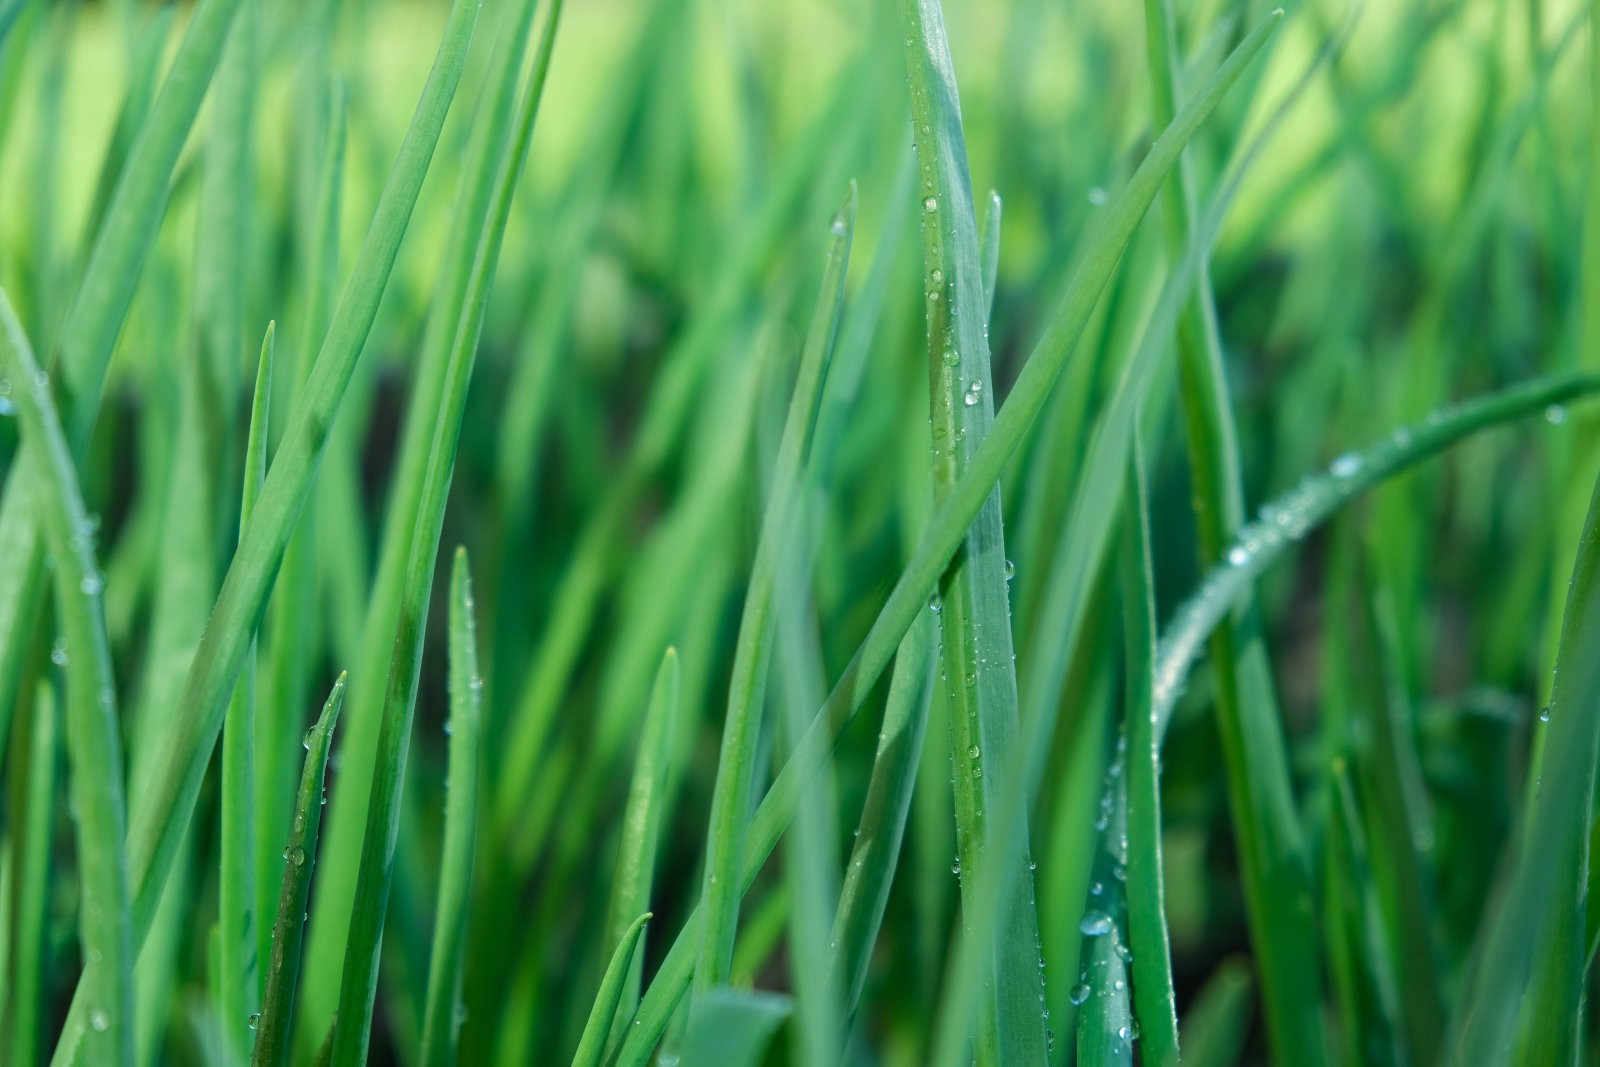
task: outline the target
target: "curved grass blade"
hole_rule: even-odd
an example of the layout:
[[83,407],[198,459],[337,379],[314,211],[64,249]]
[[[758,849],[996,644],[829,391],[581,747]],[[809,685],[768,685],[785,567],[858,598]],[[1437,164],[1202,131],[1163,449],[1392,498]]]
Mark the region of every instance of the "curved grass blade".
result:
[[1142,454],[1136,439],[1128,486],[1130,506],[1125,510],[1121,565],[1126,654],[1127,694],[1124,733],[1127,743],[1126,791],[1127,825],[1126,891],[1135,1003],[1144,1042],[1143,1062],[1159,1067],[1175,1065],[1179,1058],[1177,1021],[1169,936],[1166,922],[1161,845],[1161,811],[1158,779],[1159,751],[1152,706],[1156,628],[1147,495]]
[[22,429],[39,459],[37,497],[45,538],[54,561],[57,617],[62,630],[67,668],[65,714],[71,768],[70,789],[77,827],[82,945],[89,964],[85,972],[86,1015],[90,1031],[83,1044],[98,1064],[129,1067],[133,1054],[132,939],[130,935],[127,861],[124,845],[125,805],[122,760],[110,656],[105,636],[101,595],[103,583],[94,561],[92,527],[79,490],[70,450],[50,392],[49,379],[39,367],[8,299],[0,290],[0,353],[11,372]]
[[[668,648],[662,659],[651,694],[622,823],[622,830],[608,920],[609,939],[619,943],[633,921],[627,916],[641,914],[648,909],[668,801],[667,790],[669,772],[681,725],[682,696],[679,657],[676,648]],[[637,1006],[642,978],[643,952],[631,961],[618,996],[613,1031],[627,1023]]]
[[[170,724],[149,789],[138,794],[128,833],[129,868],[134,886],[133,929],[138,940],[146,932],[183,831],[187,827],[230,693],[286,543],[311,486],[332,421],[363,348],[457,83],[479,7],[473,0],[456,0],[448,17],[436,59],[380,199],[368,234],[335,313],[310,378],[291,414],[249,524],[228,571]],[[86,1020],[81,996],[76,998],[54,1060],[59,1065],[75,1062]]]
[[510,138],[497,162],[492,196],[477,239],[439,392],[427,465],[420,487],[402,593],[395,621],[394,657],[389,661],[371,787],[340,988],[338,1020],[334,1029],[333,1064],[362,1064],[366,1058],[397,833],[400,795],[415,704],[424,628],[438,546],[466,400],[484,314],[513,197],[524,164],[547,73],[562,4],[557,0],[550,6],[527,79],[517,104]]
[[461,999],[461,979],[475,841],[482,724],[482,682],[478,667],[475,609],[465,548],[456,549],[451,578],[449,648],[450,694],[450,738],[445,832],[419,1063],[426,1067],[444,1067],[455,1062]]
[[[994,385],[987,340],[991,283],[979,239],[955,76],[939,0],[906,0],[900,4],[918,146],[919,191],[924,200],[925,348],[929,368],[934,501],[944,500],[993,427]],[[996,831],[986,812],[1000,813],[992,795],[1018,741],[1019,723],[1000,490],[994,486],[974,518],[956,560],[940,580],[940,670],[951,754],[963,928],[973,930],[974,889],[997,859],[988,844]],[[1038,922],[1031,874],[1021,874],[1010,893],[993,903],[1004,912],[991,943],[979,943],[984,1000],[976,1015],[977,1063],[1041,1062],[1045,1057],[1045,1028],[1041,1011]],[[990,199],[990,237],[996,263],[999,234],[997,200]],[[1014,832],[1026,856],[1028,832],[1020,809]]]
[[[1085,240],[1072,279],[1045,334],[996,417],[994,427],[943,504],[937,508],[895,586],[816,719],[769,790],[751,822],[746,845],[746,887],[770,851],[791,817],[799,792],[882,673],[902,637],[926,604],[952,554],[1038,413],[1134,229],[1182,147],[1271,36],[1277,20],[1272,18],[1247,35],[1212,79],[1154,144],[1122,193],[1106,209],[1094,234]],[[618,1061],[636,1065],[646,1060],[687,986],[694,962],[685,938],[698,937],[698,913],[685,926],[642,1001]]]
[[311,878],[315,864],[324,798],[324,780],[333,733],[343,703],[347,676],[342,672],[333,687],[316,722],[306,736],[306,752],[290,835],[282,854],[284,863],[279,903],[273,928],[271,954],[267,963],[265,991],[251,1063],[256,1067],[284,1067],[289,1063],[294,1044],[296,996],[301,970],[301,954]]
[[855,213],[854,184],[831,225],[833,236],[825,268],[821,292],[803,350],[777,454],[736,643],[720,756],[711,805],[701,897],[704,911],[695,981],[698,988],[709,989],[725,984],[731,959],[741,890],[738,877],[746,845],[746,823],[754,777],[763,692],[772,643],[774,582],[780,561],[786,559],[797,541],[791,499],[800,484],[803,462],[810,445],[820,389],[835,342]]
[[1392,476],[1405,471],[1472,434],[1600,392],[1600,375],[1575,373],[1543,377],[1437,411],[1418,424],[1396,430],[1388,438],[1360,451],[1345,453],[1335,459],[1325,473],[1307,478],[1299,486],[1262,507],[1258,519],[1245,525],[1224,555],[1224,563],[1213,569],[1163,630],[1155,665],[1154,709],[1158,738],[1164,734],[1187,672],[1216,623],[1236,606],[1243,591],[1288,548],[1350,500]]
[[1124,887],[1119,874],[1126,861],[1127,810],[1119,764],[1113,763],[1106,775],[1101,810],[1111,809],[1109,816],[1102,816],[1105,831],[1094,854],[1090,904],[1078,928],[1086,941],[1081,956],[1085,967],[1069,997],[1078,1006],[1077,1061],[1085,1065],[1131,1067],[1133,1046],[1139,1036],[1128,989],[1127,950],[1123,937],[1125,904]]
[[[421,594],[409,585],[413,554],[429,552],[428,576],[431,581],[434,541],[419,547],[415,542],[442,477],[447,483],[453,466],[430,470],[441,429],[451,438],[449,461],[453,461],[453,435],[458,432],[465,395],[512,192],[526,153],[562,5],[553,4],[538,35],[531,80],[519,103],[517,93],[535,2],[522,0],[503,40],[493,92],[473,136],[445,259],[424,339],[416,388],[409,404],[378,565],[355,668],[351,715],[343,748],[344,772],[334,788],[342,803],[334,806],[329,825],[330,858],[311,935],[305,1008],[314,1033],[327,1024],[337,997],[356,899],[363,836],[368,825],[390,674],[410,669],[397,656],[395,638],[410,600]],[[456,386],[455,407],[446,407],[448,393]]]
[[[220,1013],[224,1044],[236,1063],[247,1059],[249,1043],[247,1020],[255,1015],[259,992],[255,900],[254,748],[255,647],[252,641],[228,707],[223,727],[219,841],[220,861],[218,899]],[[266,470],[267,436],[275,350],[275,323],[269,323],[262,344],[257,370],[243,474],[240,529],[247,525]]]
[[603,976],[572,1062],[573,1067],[598,1067],[602,1062],[606,1040],[623,994],[628,974],[632,969],[645,926],[652,917],[652,913],[646,912],[637,917],[625,930]]
[[882,730],[835,917],[831,943],[837,946],[837,962],[847,1010],[853,1013],[859,1003],[895,873],[925,737],[931,693],[929,673],[932,621],[925,619],[914,622],[898,649],[884,712]]

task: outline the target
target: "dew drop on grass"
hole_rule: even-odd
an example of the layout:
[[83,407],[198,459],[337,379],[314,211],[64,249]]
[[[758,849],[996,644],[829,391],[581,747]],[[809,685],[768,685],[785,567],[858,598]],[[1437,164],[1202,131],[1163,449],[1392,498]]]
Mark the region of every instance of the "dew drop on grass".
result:
[[282,853],[282,858],[296,867],[302,866],[305,862],[306,856],[304,849],[299,846],[287,846]]
[[259,1028],[261,1015],[258,1011],[250,1014],[248,1021],[248,1028],[253,1031]]
[[1102,936],[1114,930],[1114,924],[1111,918],[1102,912],[1096,911],[1089,911],[1080,922],[1080,932],[1086,936],[1093,937]]
[[105,1010],[96,1008],[90,1014],[90,1024],[93,1030],[103,1033],[109,1029],[110,1023],[109,1016]]
[[1539,710],[1538,717],[1539,721],[1543,723],[1548,723],[1550,719],[1550,708],[1547,704]]
[[1337,477],[1345,479],[1353,477],[1360,471],[1362,460],[1353,453],[1344,453],[1333,461],[1330,468],[1331,472]]
[[80,589],[85,595],[91,597],[96,596],[103,590],[103,580],[96,572],[88,571],[81,580]]
[[1080,982],[1072,988],[1069,994],[1069,1000],[1075,1006],[1080,1006],[1088,1000],[1091,991],[1089,985],[1085,982]]
[[981,748],[977,745],[971,745],[968,750],[969,759],[976,760],[981,756]]
[[1546,421],[1552,425],[1560,425],[1566,422],[1567,418],[1567,411],[1564,406],[1557,404],[1552,404],[1545,409],[1544,416]]
[[924,210],[930,213],[937,211],[938,205],[937,197],[929,196],[924,199],[923,204]]
[[1228,551],[1228,562],[1234,566],[1242,566],[1248,562],[1249,554],[1243,546],[1236,545]]
[[929,609],[932,614],[937,615],[942,612],[942,599],[937,593],[929,600]]
[[952,863],[951,868],[952,873],[959,876],[961,872],[961,864],[958,856]]
[[65,666],[68,662],[68,652],[65,640],[64,638],[58,638],[51,650],[50,656],[52,663],[58,666]]
[[1087,194],[1088,202],[1095,207],[1103,206],[1108,203],[1109,197],[1107,190],[1102,187],[1097,186],[1090,188]]
[[1003,567],[1003,572],[1005,580],[1009,582],[1015,577],[1016,571],[1016,565],[1011,559],[1005,559]]

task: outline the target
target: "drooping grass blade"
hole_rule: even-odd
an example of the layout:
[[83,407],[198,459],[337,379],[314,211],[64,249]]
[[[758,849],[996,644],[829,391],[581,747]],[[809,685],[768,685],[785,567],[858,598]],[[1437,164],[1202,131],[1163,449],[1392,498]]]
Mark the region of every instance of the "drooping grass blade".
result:
[[478,667],[475,607],[465,549],[457,548],[451,575],[449,651],[450,693],[450,737],[445,830],[419,1063],[427,1067],[444,1067],[455,1062],[456,1040],[460,1017],[462,956],[464,952],[475,842],[482,731],[482,682]]
[[256,1067],[283,1067],[290,1062],[294,1041],[297,990],[301,971],[301,954],[311,879],[316,860],[324,797],[324,780],[332,738],[344,699],[346,674],[340,673],[315,724],[306,735],[306,755],[296,800],[290,835],[281,855],[283,865],[280,898],[273,927],[271,953],[266,966],[264,995],[251,1062]]
[[105,636],[101,595],[103,583],[94,559],[93,529],[80,493],[68,442],[56,411],[49,378],[38,364],[7,297],[0,291],[0,354],[13,382],[23,430],[39,460],[36,493],[46,542],[54,562],[57,616],[63,635],[51,658],[66,665],[65,731],[71,763],[70,790],[77,823],[77,849],[81,905],[80,933],[86,961],[85,1000],[88,1031],[83,1044],[96,1062],[118,1067],[131,1067],[133,1052],[133,948],[130,934],[127,860],[124,845],[125,808],[123,768],[110,655]]

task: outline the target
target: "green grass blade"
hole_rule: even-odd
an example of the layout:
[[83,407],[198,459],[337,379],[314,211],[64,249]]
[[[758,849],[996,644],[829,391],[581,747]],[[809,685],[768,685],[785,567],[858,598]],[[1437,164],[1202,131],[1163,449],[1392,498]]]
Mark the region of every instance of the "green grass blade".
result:
[[[908,0],[900,5],[918,146],[919,190],[924,206],[925,342],[929,368],[934,501],[946,500],[994,423],[994,386],[987,335],[991,284],[979,239],[955,78],[939,0]],[[960,557],[940,581],[940,669],[954,776],[957,857],[963,873],[961,905],[964,929],[973,930],[974,891],[996,858],[987,845],[995,831],[985,812],[1000,812],[992,794],[1017,742],[1019,727],[1004,536],[998,487],[987,495],[963,541]],[[991,945],[981,943],[984,999],[976,1017],[976,1060],[981,1064],[1041,1061],[1045,1055],[1045,1028],[1041,1011],[1038,928],[1031,873],[1016,877],[1013,892],[995,903],[1005,912]],[[999,226],[991,199],[990,237],[997,251]],[[1026,857],[1028,836],[1025,823],[1014,830]],[[956,1002],[951,1010],[964,1013],[968,1005]]]
[[1466,1064],[1505,1062],[1512,1057],[1516,1022],[1526,1011],[1533,1027],[1546,1026],[1548,1034],[1533,1038],[1514,1051],[1532,1063],[1571,1063],[1576,1056],[1587,947],[1584,941],[1590,813],[1595,783],[1595,761],[1600,752],[1600,721],[1592,712],[1600,701],[1600,536],[1600,487],[1598,483],[1580,540],[1568,596],[1540,772],[1526,813],[1511,848],[1508,878],[1486,916],[1479,948],[1455,1023],[1451,1063]]
[[465,549],[457,548],[451,575],[449,654],[450,688],[450,727],[448,789],[443,851],[419,1063],[427,1067],[441,1067],[454,1063],[461,998],[461,979],[475,841],[482,727],[482,682],[478,667],[475,609]]
[[[334,788],[342,803],[334,806],[329,825],[330,861],[326,866],[321,909],[312,929],[305,1010],[318,1029],[332,1017],[356,896],[363,836],[368,824],[390,673],[408,669],[396,659],[395,639],[408,598],[419,595],[410,585],[413,553],[433,549],[414,543],[438,478],[449,479],[450,465],[431,472],[437,432],[457,433],[486,302],[513,189],[525,156],[561,9],[553,3],[539,34],[532,80],[519,103],[517,91],[534,3],[522,0],[496,59],[494,93],[477,126],[462,180],[462,191],[423,344],[417,384],[408,409],[378,563],[354,672],[351,718],[346,731],[344,772]],[[444,406],[452,385],[459,387],[455,407]]]
[[1106,778],[1103,802],[1114,805],[1093,861],[1090,907],[1081,921],[1080,931],[1085,940],[1083,971],[1069,997],[1078,1007],[1077,1060],[1086,1067],[1131,1066],[1134,1044],[1139,1036],[1128,987],[1127,950],[1124,939],[1124,886],[1116,873],[1127,857],[1120,844],[1125,839],[1127,812],[1121,787],[1121,776],[1114,762]]
[[767,667],[773,639],[773,594],[777,568],[796,544],[791,496],[800,483],[803,462],[811,440],[820,389],[835,342],[855,212],[854,186],[831,224],[833,234],[817,307],[805,342],[779,446],[736,643],[721,749],[707,833],[705,869],[701,893],[703,916],[695,978],[697,988],[710,989],[727,982],[742,889],[738,878],[747,840],[746,822],[755,770],[755,754]]
[[572,1062],[573,1067],[597,1067],[602,1063],[606,1040],[623,993],[646,924],[653,916],[646,911],[629,924],[618,944],[603,976]]
[[1195,593],[1176,612],[1163,631],[1156,655],[1154,710],[1159,735],[1164,733],[1186,675],[1215,625],[1234,608],[1259,575],[1316,526],[1356,496],[1431,457],[1472,434],[1600,392],[1600,375],[1566,374],[1545,377],[1437,411],[1418,424],[1396,430],[1388,438],[1359,451],[1345,453],[1334,460],[1326,472],[1306,479],[1296,488],[1263,506],[1258,519],[1244,526],[1219,565],[1207,575]]
[[992,317],[998,274],[1002,211],[1002,201],[999,193],[991,189],[985,201],[985,216],[981,232],[982,247],[981,252],[984,304],[987,318]]
[[904,834],[926,732],[931,695],[929,681],[931,620],[918,620],[907,633],[898,650],[885,708],[879,743],[838,902],[831,941],[836,947],[847,1009],[853,1012],[859,1004],[870,960],[884,916]]
[[1179,1060],[1177,1020],[1162,864],[1158,742],[1152,706],[1156,633],[1153,573],[1143,457],[1136,441],[1128,488],[1131,503],[1125,511],[1121,567],[1126,654],[1127,694],[1124,734],[1127,741],[1127,768],[1122,786],[1127,795],[1127,898],[1129,941],[1133,953],[1134,1001],[1144,1043],[1143,1062],[1168,1067]]
[[1252,1003],[1252,978],[1248,964],[1239,959],[1230,959],[1223,962],[1200,989],[1182,1020],[1184,1049],[1183,1062],[1192,1067],[1227,1067],[1239,1063],[1244,1046]]
[[318,718],[306,736],[306,753],[289,837],[281,856],[283,863],[280,897],[273,928],[271,954],[267,963],[265,992],[251,1061],[254,1067],[282,1067],[289,1063],[294,1045],[296,997],[301,971],[301,955],[310,885],[315,862],[324,801],[324,780],[333,733],[344,699],[346,675],[339,675]]
[[39,458],[39,497],[44,535],[54,562],[57,612],[67,660],[65,713],[71,769],[70,788],[77,824],[81,906],[81,938],[86,960],[86,1017],[90,1031],[83,1044],[97,1063],[127,1067],[132,1064],[133,1040],[132,939],[130,935],[127,860],[123,842],[125,815],[123,769],[110,655],[105,636],[101,595],[103,582],[95,565],[92,528],[79,489],[69,446],[56,411],[47,376],[38,365],[6,296],[0,291],[0,353],[13,381],[22,428]]
[[494,162],[497,176],[475,245],[444,373],[437,392],[431,445],[417,503],[402,594],[395,619],[394,657],[389,661],[358,875],[339,991],[339,1017],[334,1030],[333,1063],[363,1063],[366,1057],[398,825],[398,811],[418,681],[424,629],[439,538],[460,435],[463,412],[487,302],[514,193],[521,174],[545,82],[562,4],[557,0],[549,8],[529,76],[521,92],[505,151]]
[[[255,649],[250,647],[226,713],[223,729],[219,843],[220,861],[218,899],[220,1013],[224,1044],[235,1063],[248,1058],[249,1040],[247,1020],[255,1014],[259,995],[254,862],[255,858],[254,707]],[[262,343],[254,389],[243,476],[240,530],[248,524],[266,469],[267,437],[275,348],[275,324],[269,323]]]
[[[329,328],[311,376],[292,412],[251,520],[234,557],[192,665],[148,790],[140,791],[130,822],[128,841],[129,868],[134,887],[133,927],[137,940],[146,931],[184,829],[188,824],[230,694],[283,550],[310,487],[333,419],[363,348],[451,100],[476,19],[477,5],[469,0],[457,0],[447,21],[436,61],[383,192],[362,249]],[[79,997],[55,1055],[58,1065],[74,1062],[87,1018]]]
[[14,1064],[38,1063],[44,1017],[45,941],[51,859],[50,832],[56,812],[55,794],[58,730],[55,694],[48,684],[40,681],[32,699],[13,722],[12,758],[7,770],[9,814],[6,860],[11,879],[11,899],[5,915],[0,917],[7,927],[6,950],[0,954],[7,991],[0,1009],[0,1027],[6,1031]]
[[[684,724],[679,721],[686,702],[682,700],[679,658],[676,648],[668,648],[662,659],[650,697],[624,814],[607,927],[611,941],[620,943],[634,916],[648,910],[669,798],[667,792],[672,755]],[[643,955],[641,951],[630,964],[618,999],[615,1026],[625,1026],[637,1006],[642,979]]]
[[[266,622],[262,699],[256,715],[256,813],[257,874],[258,960],[269,958],[271,931],[264,918],[273,913],[279,892],[276,843],[288,832],[295,794],[295,758],[300,722],[299,710],[309,698],[312,666],[304,652],[308,619],[316,618],[314,603],[320,573],[317,528],[329,489],[338,489],[324,478],[284,551]],[[306,307],[297,364],[287,378],[292,393],[305,380],[337,289],[339,245],[338,221],[342,200],[344,154],[346,146],[345,105],[343,92],[335,89],[327,102],[329,111],[311,224],[312,240],[306,284]],[[338,444],[337,432],[329,448]]]
[[680,1055],[680,1063],[715,1063],[730,1067],[753,1067],[765,1061],[765,1053],[773,1034],[792,1012],[792,1003],[789,997],[768,993],[743,991],[720,987],[697,995]]

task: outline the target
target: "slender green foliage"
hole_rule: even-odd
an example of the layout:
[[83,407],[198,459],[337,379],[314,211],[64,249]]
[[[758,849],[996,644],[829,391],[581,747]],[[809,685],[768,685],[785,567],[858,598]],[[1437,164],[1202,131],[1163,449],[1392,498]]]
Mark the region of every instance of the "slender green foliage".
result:
[[253,1067],[281,1067],[291,1061],[296,1009],[296,994],[301,972],[301,954],[310,886],[315,865],[324,799],[324,781],[333,734],[344,700],[346,677],[342,672],[331,690],[319,717],[305,736],[306,753],[289,836],[282,853],[283,870],[280,897],[273,926],[271,954],[265,969],[265,989],[252,1056]]
[[645,911],[628,926],[619,942],[603,977],[573,1060],[573,1067],[596,1067],[601,1063],[607,1037],[646,924],[653,916]]
[[482,739],[482,681],[478,667],[475,609],[466,551],[457,548],[451,574],[449,655],[450,659],[450,730],[447,809],[423,1029],[421,1062],[432,1067],[454,1063],[461,1008],[461,978],[475,840]]

